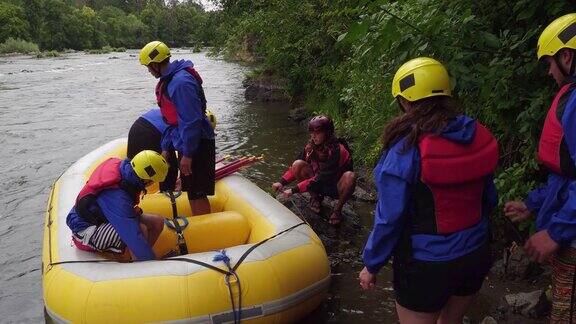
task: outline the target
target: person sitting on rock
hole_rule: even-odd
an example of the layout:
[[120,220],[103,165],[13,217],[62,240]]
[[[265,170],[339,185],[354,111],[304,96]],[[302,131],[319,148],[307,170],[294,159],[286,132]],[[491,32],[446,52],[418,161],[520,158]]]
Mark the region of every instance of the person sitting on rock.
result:
[[136,260],[152,260],[156,258],[152,248],[163,228],[163,220],[162,216],[143,214],[138,205],[140,196],[146,185],[156,182],[163,182],[168,172],[168,165],[164,158],[158,153],[150,150],[144,150],[136,155],[132,160],[127,159],[111,158],[101,163],[94,171],[78,195],[74,206],[69,213],[66,220],[68,226],[72,231],[72,240],[79,249],[91,252],[109,252],[122,254],[127,246]]
[[[312,118],[307,126],[310,133],[310,140],[289,169],[283,175],[280,180],[272,185],[272,189],[276,192],[282,190],[285,197],[290,197],[293,193],[309,192],[311,196],[310,209],[316,213],[320,213],[321,202],[326,195],[338,201],[329,219],[329,224],[336,225],[340,224],[342,207],[351,196],[356,186],[356,176],[353,170],[353,163],[351,154],[345,142],[335,136],[333,122],[329,117],[321,115]],[[290,188],[284,187],[296,179],[297,185]]]

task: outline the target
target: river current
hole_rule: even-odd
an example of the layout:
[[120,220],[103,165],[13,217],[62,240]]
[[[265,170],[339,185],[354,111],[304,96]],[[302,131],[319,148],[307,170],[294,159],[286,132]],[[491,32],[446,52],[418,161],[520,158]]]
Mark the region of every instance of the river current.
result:
[[[155,106],[154,88],[156,80],[138,62],[136,50],[122,53],[91,55],[79,52],[54,58],[38,59],[27,56],[12,56],[0,57],[0,149],[2,160],[0,171],[0,287],[0,322],[44,322],[41,276],[41,248],[46,204],[51,186],[57,177],[79,158],[110,140],[126,136],[131,125],[142,113]],[[208,56],[204,53],[194,53],[183,49],[174,51],[173,59],[191,59],[204,79],[204,86],[210,109],[217,115],[217,151],[219,155],[263,154],[266,161],[244,171],[244,175],[266,190],[281,174],[305,143],[307,135],[299,125],[288,119],[288,106],[284,104],[252,103],[245,100],[241,83],[248,68]],[[331,242],[327,247],[338,260],[333,275],[333,288],[327,301],[306,322],[388,321],[394,318],[390,313],[392,305],[389,289],[367,296],[361,294],[357,283],[358,251],[365,238],[365,230],[352,233],[359,236],[340,240],[337,231],[322,236]]]

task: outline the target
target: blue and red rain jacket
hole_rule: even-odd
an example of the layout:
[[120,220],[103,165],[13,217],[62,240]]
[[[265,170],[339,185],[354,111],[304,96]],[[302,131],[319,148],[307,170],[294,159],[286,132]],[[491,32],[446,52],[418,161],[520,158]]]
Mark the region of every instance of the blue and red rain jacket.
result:
[[[107,222],[111,223],[114,228],[118,233],[120,237],[138,260],[151,260],[155,259],[155,255],[143,234],[140,228],[138,217],[134,210],[135,198],[132,194],[117,185],[111,184],[107,189],[99,188],[96,190],[89,190],[97,193],[95,203],[98,206],[87,207],[94,211],[98,208],[105,217]],[[116,164],[104,162],[103,168],[110,168],[114,167],[118,168],[120,179],[140,191],[144,190],[144,185],[135,173],[128,159]],[[78,213],[75,205],[67,216],[66,223],[73,233],[78,233],[93,225],[98,225],[88,221]],[[104,174],[111,175],[116,170],[99,170],[103,172],[96,172],[98,168],[92,174]],[[98,187],[99,179],[92,179],[92,175],[88,182],[94,187]]]
[[[497,145],[491,134],[474,120],[466,116],[462,115],[449,123],[441,134],[426,145],[426,139],[432,139],[427,136],[417,146],[404,150],[405,139],[401,139],[382,155],[374,171],[375,180],[378,191],[378,201],[376,206],[374,226],[363,251],[363,262],[371,273],[375,273],[388,262],[402,235],[409,234],[411,258],[423,261],[449,261],[475,251],[488,241],[488,215],[497,204],[497,194],[493,179],[493,173],[498,158]],[[455,146],[442,151],[434,151],[447,145]],[[457,147],[471,147],[469,151]],[[449,182],[453,183],[449,187],[445,184]],[[461,188],[453,192],[451,189]]]
[[574,80],[570,80],[570,82],[562,86],[553,101],[546,118],[540,140],[538,155],[538,161],[550,170],[546,183],[531,192],[526,199],[525,203],[530,211],[537,214],[536,224],[538,231],[547,229],[549,235],[557,243],[564,246],[569,245],[576,240],[576,168],[574,162],[576,158],[576,93]]
[[[205,114],[206,103],[201,94],[202,85],[199,80],[188,71],[193,65],[192,61],[179,60],[171,62],[167,70],[162,76],[157,87],[159,102],[163,115],[169,126],[164,133],[162,139],[162,150],[170,150],[174,148],[185,156],[192,157],[198,148],[201,139],[214,139],[214,133],[209,121]],[[164,108],[169,105],[168,111],[165,115]],[[174,109],[177,113],[174,117]]]

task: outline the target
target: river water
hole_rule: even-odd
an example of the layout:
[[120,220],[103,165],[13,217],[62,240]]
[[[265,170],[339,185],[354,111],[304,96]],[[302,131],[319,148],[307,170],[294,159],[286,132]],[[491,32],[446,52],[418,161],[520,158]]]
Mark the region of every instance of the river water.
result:
[[[0,174],[0,322],[44,322],[40,264],[43,229],[46,204],[53,181],[75,161],[92,150],[113,139],[126,136],[133,121],[155,104],[154,92],[155,80],[138,62],[136,50],[123,53],[89,55],[82,53],[67,54],[57,58],[37,59],[26,56],[0,57],[0,154],[1,160]],[[265,161],[243,171],[244,175],[266,190],[276,180],[302,147],[308,136],[302,127],[288,119],[288,106],[283,104],[253,103],[245,101],[241,83],[248,68],[187,50],[175,50],[172,57],[191,59],[202,76],[209,105],[218,118],[216,143],[218,154],[257,155],[264,154]],[[355,201],[353,208],[357,216],[345,220],[340,228],[332,228],[322,219],[308,219],[324,241],[332,266],[332,283],[327,300],[303,322],[312,323],[392,323],[396,321],[392,290],[390,286],[391,270],[384,268],[378,278],[380,287],[375,291],[366,293],[360,290],[357,278],[361,265],[360,253],[372,223],[372,205]],[[492,282],[475,306],[473,320],[479,320],[491,305],[490,296],[494,287]]]
[[[3,167],[0,168],[0,268],[0,322],[44,322],[40,264],[41,260],[41,249],[46,203],[53,181],[76,160],[97,147],[113,139],[126,136],[131,123],[155,104],[154,92],[155,80],[137,61],[137,51],[95,55],[73,53],[54,58],[39,59],[22,56],[0,57],[0,147]],[[172,57],[192,59],[205,81],[204,85],[210,108],[217,114],[217,149],[219,154],[265,154],[265,161],[243,172],[246,176],[265,189],[276,180],[302,147],[307,135],[300,126],[288,119],[288,106],[280,104],[249,103],[244,98],[241,82],[248,68],[185,50],[176,50]],[[341,241],[338,230],[323,234],[323,238],[330,241],[327,248],[335,257],[333,283],[329,299],[306,321],[311,322],[388,321],[394,319],[390,292],[386,289],[368,296],[361,293],[357,284],[358,252],[364,242],[366,231],[355,228]],[[360,223],[369,222],[370,214]]]

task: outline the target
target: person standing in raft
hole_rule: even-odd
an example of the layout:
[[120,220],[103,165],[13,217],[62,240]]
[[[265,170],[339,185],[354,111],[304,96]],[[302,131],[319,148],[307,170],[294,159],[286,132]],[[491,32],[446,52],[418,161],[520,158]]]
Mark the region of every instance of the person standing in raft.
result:
[[[344,204],[351,197],[356,185],[356,176],[353,170],[353,160],[346,143],[335,136],[333,122],[329,117],[320,115],[312,118],[309,123],[310,140],[289,169],[283,174],[280,180],[272,185],[272,189],[276,192],[282,190],[285,197],[289,197],[295,193],[309,191],[311,196],[310,209],[319,214],[322,200],[326,195],[338,201],[329,219],[329,224],[338,225],[341,220],[341,212]],[[297,185],[290,188],[284,187],[296,179]]]
[[153,41],[144,46],[140,52],[139,60],[142,65],[147,66],[149,72],[159,80],[156,87],[156,98],[164,120],[169,126],[163,135],[161,147],[163,156],[169,160],[169,151],[174,149],[178,152],[179,164],[181,174],[182,188],[187,192],[193,216],[210,213],[210,204],[206,196],[214,194],[215,178],[215,147],[214,132],[206,114],[206,101],[202,85],[202,79],[194,68],[192,61],[182,60],[170,61],[170,49],[163,43],[159,41]]
[[363,251],[364,267],[359,274],[360,285],[365,290],[374,289],[378,271],[393,257],[393,286],[395,294],[397,314],[401,323],[462,323],[464,314],[479,290],[493,262],[489,246],[489,215],[497,204],[497,193],[492,177],[498,161],[498,144],[490,131],[477,121],[460,113],[461,107],[452,97],[448,72],[440,62],[430,58],[422,57],[408,61],[397,70],[392,83],[392,94],[404,113],[389,122],[383,134],[383,153],[374,171],[378,197],[373,228]]
[[[128,133],[127,156],[130,160],[138,153],[144,150],[151,150],[162,153],[161,144],[162,136],[169,126],[164,120],[161,112],[159,108],[152,108],[137,119],[132,125]],[[168,152],[169,169],[165,181],[161,182],[159,186],[161,192],[169,191],[180,190],[179,180],[177,182],[178,170],[178,165],[174,150]],[[216,127],[216,117],[210,110],[206,110],[206,114],[213,129]]]
[[164,226],[163,218],[159,216],[144,214],[138,206],[140,196],[146,185],[155,182],[163,181],[168,171],[168,165],[162,156],[157,152],[146,150],[137,154],[132,160],[126,159],[110,158],[99,165],[94,171],[76,199],[76,204],[69,213],[66,220],[68,226],[72,231],[72,240],[79,249],[92,252],[109,252],[122,254],[126,245],[136,260],[152,260],[156,258],[152,247],[159,236]]
[[576,78],[575,74],[576,56],[576,12],[558,18],[545,28],[538,40],[537,57],[548,65],[548,73],[556,82],[560,88],[548,111],[541,134],[537,156],[540,163],[549,170],[547,182],[531,192],[525,200],[507,202],[504,207],[505,215],[515,222],[527,219],[533,214],[537,214],[536,221],[537,232],[528,239],[524,246],[526,253],[536,261],[542,263],[552,260],[552,300],[551,323],[576,323],[575,295],[576,263],[576,94]]

